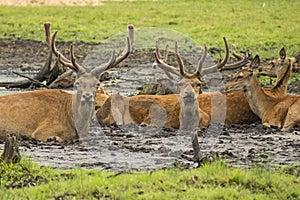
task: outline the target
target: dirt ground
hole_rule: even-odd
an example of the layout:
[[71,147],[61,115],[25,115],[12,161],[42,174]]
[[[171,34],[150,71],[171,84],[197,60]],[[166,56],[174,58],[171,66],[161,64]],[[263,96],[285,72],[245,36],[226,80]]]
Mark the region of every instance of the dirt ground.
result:
[[[195,167],[197,165],[191,159],[193,155],[190,136],[179,131],[165,128],[145,127],[136,125],[101,127],[94,121],[88,137],[80,141],[74,141],[61,144],[53,141],[43,143],[21,137],[20,144],[21,154],[30,157],[41,165],[51,166],[61,168],[68,168],[76,166],[118,171],[143,170],[151,170],[173,166]],[[296,128],[288,132],[282,132],[273,128],[265,128],[258,122],[250,125],[236,125],[228,126],[221,124],[212,124],[207,130],[198,132],[202,158],[210,160],[219,157],[225,160],[231,166],[247,168],[255,166],[272,167],[283,165],[300,164],[300,128]],[[11,75],[11,70],[16,70],[25,73],[29,71],[35,71],[44,65],[47,55],[47,47],[44,43],[20,40],[15,41],[9,40],[0,40],[0,82],[7,78],[14,79]],[[132,55],[116,69],[110,71],[113,79],[101,85],[112,94],[118,92],[124,95],[132,95],[136,89],[156,75],[161,73],[152,69],[151,64],[153,60],[151,51],[143,49],[143,53],[137,51]],[[80,63],[92,63],[93,52],[98,48],[100,44],[77,43],[76,50]],[[289,86],[289,92],[300,94],[298,82]],[[58,49],[63,49],[62,52],[67,55],[69,43],[57,43]],[[4,144],[0,141],[0,151],[2,151]],[[1,92],[7,92],[2,87]]]

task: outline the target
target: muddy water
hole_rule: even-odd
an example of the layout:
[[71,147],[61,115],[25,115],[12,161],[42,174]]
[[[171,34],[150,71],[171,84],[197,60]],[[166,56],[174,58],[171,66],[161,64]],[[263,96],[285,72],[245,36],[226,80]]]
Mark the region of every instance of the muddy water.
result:
[[[34,141],[27,139],[21,139],[20,146],[22,155],[29,157],[41,165],[63,168],[81,167],[120,171],[143,170],[151,170],[180,165],[188,168],[198,166],[192,159],[193,156],[191,136],[176,130],[153,127],[146,127],[135,125],[101,127],[97,122],[93,122],[91,129],[86,137],[79,141],[74,141],[62,144],[54,141],[50,141],[45,143]],[[221,124],[213,124],[206,130],[198,132],[202,158],[210,160],[216,157],[226,160],[229,165],[244,168],[263,165],[273,167],[285,164],[300,164],[300,129],[296,128],[289,132],[282,132],[276,129],[266,128],[259,123],[249,125],[229,126]],[[102,84],[111,92],[119,92],[124,95],[131,95],[141,83],[142,84],[147,77],[149,80],[154,76],[156,71],[150,70],[141,70],[140,66],[127,68],[125,67],[110,72],[114,79]],[[20,92],[18,91],[9,91],[1,89],[2,94]],[[4,144],[1,141],[0,150],[2,152]]]
[[[82,167],[119,171],[144,170],[150,170],[179,165],[186,167],[196,167],[196,165],[192,160],[192,154],[191,137],[179,131],[154,127],[145,127],[134,125],[105,127],[101,128],[97,123],[94,123],[88,136],[80,141],[76,141],[62,144],[52,141],[44,143],[28,140],[22,140],[20,145],[22,155],[30,157],[35,161],[42,165],[61,168]],[[206,132],[198,132],[202,158],[210,160],[216,157],[222,158],[231,166],[247,168],[257,166],[267,166],[274,167],[289,164],[294,164],[299,165],[300,157],[300,129],[288,133],[279,131],[274,129],[266,129],[259,124],[255,124],[244,126],[236,126],[228,127],[215,124]]]
[[[118,171],[139,170],[152,170],[177,165],[182,165],[186,167],[195,167],[196,163],[192,161],[193,154],[191,137],[179,131],[164,128],[150,127],[145,127],[134,125],[102,127],[94,121],[87,137],[81,140],[61,144],[54,141],[44,143],[25,139],[20,139],[20,147],[22,155],[29,157],[41,165],[63,168],[80,167],[95,168]],[[276,129],[264,128],[259,122],[255,124],[235,126],[226,126],[222,124],[213,124],[206,130],[198,132],[202,158],[205,159],[222,158],[232,166],[242,167],[265,166],[277,166],[285,164],[300,164],[300,129],[296,128],[288,132],[281,132]],[[110,71],[112,77],[110,81],[101,84],[110,93],[119,93],[126,96],[134,94],[137,88],[150,81],[154,81],[158,78],[164,78],[163,72],[152,68],[153,57],[152,59],[153,43],[149,48],[138,44],[139,40],[136,40],[135,54],[131,56],[117,68]],[[40,53],[35,56],[41,60],[34,59],[34,55],[29,59],[21,56],[1,58],[0,69],[8,63],[11,68],[18,68],[20,62],[33,64],[34,69],[43,65],[46,58],[47,53]],[[104,49],[97,46],[86,48],[82,43],[79,50],[94,49],[88,53],[84,52],[86,59],[78,61],[88,66],[98,65],[94,58]],[[23,54],[22,49],[26,45],[25,52],[31,47],[30,52],[42,52],[47,50],[38,51],[42,45],[33,43],[27,44],[20,41],[13,44],[18,45],[16,53]],[[201,48],[185,56],[190,64],[197,65],[197,56],[191,57],[200,52]],[[0,78],[1,82],[16,78],[7,77],[3,70]],[[0,95],[18,92],[0,89]],[[298,94],[298,84],[293,91],[293,84],[288,90]],[[139,54],[142,49],[148,49],[147,53]],[[1,46],[1,53],[6,51],[5,45]],[[0,151],[2,151],[4,144],[0,141]],[[109,54],[104,55],[102,60],[107,60]],[[190,44],[188,44],[184,51],[189,49]],[[211,64],[208,58],[207,67]],[[215,90],[213,86],[208,91]],[[68,49],[68,43],[64,47]]]

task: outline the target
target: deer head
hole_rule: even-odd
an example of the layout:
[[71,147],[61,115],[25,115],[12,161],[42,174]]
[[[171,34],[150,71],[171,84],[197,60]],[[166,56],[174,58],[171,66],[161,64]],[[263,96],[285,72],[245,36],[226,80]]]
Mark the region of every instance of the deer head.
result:
[[251,83],[254,72],[255,69],[259,66],[260,62],[259,56],[257,55],[256,55],[248,67],[245,67],[243,68],[235,74],[234,73],[233,79],[229,82],[225,84],[225,88],[226,92],[244,91],[248,86],[252,84],[253,83]]
[[155,61],[153,64],[154,67],[158,66],[159,67],[164,70],[169,77],[170,77],[169,73],[175,74],[177,76],[189,83],[194,90],[196,94],[202,93],[201,92],[201,87],[206,86],[206,84],[203,79],[203,75],[207,73],[213,72],[218,70],[222,68],[226,63],[228,59],[229,55],[228,45],[226,39],[224,37],[224,41],[226,49],[226,56],[220,61],[216,64],[207,68],[203,69],[203,64],[207,55],[208,50],[206,45],[204,45],[204,49],[201,57],[199,60],[197,68],[194,73],[189,73],[185,71],[185,68],[183,60],[180,55],[178,49],[178,44],[179,43],[175,42],[175,55],[179,68],[177,68],[168,64],[167,65],[168,45],[166,47],[164,53],[164,55],[162,56],[159,49],[160,44],[160,40],[159,38],[156,42],[155,57]]
[[286,56],[286,52],[284,48],[282,48],[279,52],[279,58],[271,60],[269,63],[259,68],[259,75],[263,75],[268,76],[280,78],[276,75],[281,74],[281,71],[285,70],[288,66],[292,66],[291,68],[297,63],[299,63],[300,59],[300,52],[296,53],[293,57],[288,57]]
[[87,133],[89,127],[89,123],[94,115],[95,105],[94,101],[97,90],[100,85],[100,77],[103,72],[108,69],[114,67],[126,58],[129,54],[132,48],[131,46],[133,39],[133,26],[129,24],[128,28],[129,32],[127,39],[127,44],[120,56],[116,57],[113,50],[111,57],[108,62],[92,69],[79,65],[76,61],[74,53],[74,48],[71,43],[70,50],[70,59],[68,59],[60,53],[57,49],[55,45],[55,40],[57,33],[57,31],[52,35],[51,46],[53,52],[61,63],[71,69],[76,73],[76,78],[74,84],[74,88],[75,92],[73,96],[72,103],[73,119],[75,122],[76,129],[80,137]]

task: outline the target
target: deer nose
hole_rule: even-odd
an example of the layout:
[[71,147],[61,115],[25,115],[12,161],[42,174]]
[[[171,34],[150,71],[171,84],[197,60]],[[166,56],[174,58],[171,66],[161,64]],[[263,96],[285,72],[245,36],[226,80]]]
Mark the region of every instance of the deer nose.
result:
[[93,100],[93,94],[91,93],[85,93],[81,96],[83,97],[82,100],[88,102],[92,102]]

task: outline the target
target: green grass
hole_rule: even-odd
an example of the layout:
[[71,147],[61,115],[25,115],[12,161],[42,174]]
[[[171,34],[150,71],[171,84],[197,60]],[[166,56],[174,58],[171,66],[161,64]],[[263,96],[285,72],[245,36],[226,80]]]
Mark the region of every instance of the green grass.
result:
[[262,9],[262,1],[258,0],[249,1],[237,0],[198,1],[190,0],[188,1],[125,1],[121,2],[105,1],[104,6],[96,7],[0,7],[0,11],[1,29],[0,38],[12,38],[31,39],[40,41],[44,41],[43,23],[47,21],[51,21],[53,30],[59,30],[58,40],[71,41],[80,40],[86,42],[93,42],[98,43],[115,34],[126,30],[126,26],[130,23],[134,24],[136,28],[155,27],[159,27],[178,31],[187,35],[201,44],[205,43],[210,47],[216,47],[223,48],[222,37],[226,36],[229,42],[237,44],[239,49],[249,50],[254,54],[259,54],[262,59],[269,59],[277,56],[280,48],[285,47],[290,55],[300,50],[300,37],[298,37],[300,24],[299,11],[300,1],[278,0],[265,0],[265,9]]
[[69,170],[53,169],[46,167],[40,167],[28,160],[23,160],[20,164],[10,165],[0,164],[0,199],[34,199],[65,198],[88,199],[94,198],[113,199],[274,199],[300,199],[300,188],[299,167],[295,167],[283,168],[278,170],[257,168],[249,170],[244,170],[236,168],[229,168],[223,162],[219,161],[207,164],[198,169],[183,170],[179,168],[173,168],[151,172],[134,172],[131,174],[124,174],[116,175],[112,172],[88,169],[75,169]]

